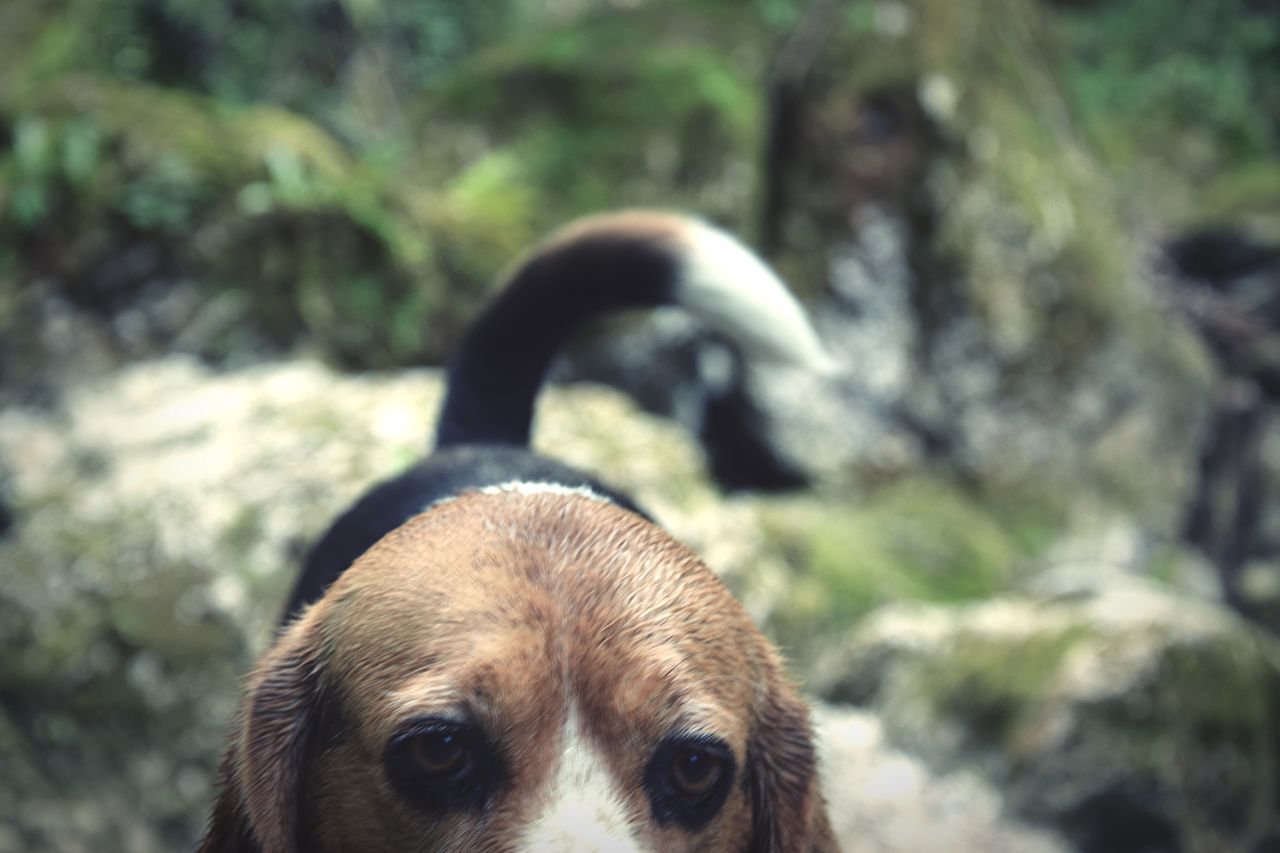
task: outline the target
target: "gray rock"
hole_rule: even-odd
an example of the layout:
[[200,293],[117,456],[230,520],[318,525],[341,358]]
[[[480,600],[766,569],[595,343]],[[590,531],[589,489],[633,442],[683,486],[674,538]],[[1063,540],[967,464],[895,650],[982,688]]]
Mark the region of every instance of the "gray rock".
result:
[[[180,849],[197,837],[210,801],[210,786],[242,675],[270,637],[302,550],[336,514],[371,483],[407,465],[424,450],[441,388],[439,373],[421,370],[374,378],[343,377],[312,363],[274,364],[237,372],[213,373],[186,359],[138,365],[69,391],[54,406],[0,408],[0,463],[13,514],[12,529],[0,541],[0,755],[0,850],[127,850],[133,853]],[[644,416],[612,392],[586,388],[546,394],[536,441],[541,448],[617,481],[717,565],[738,563],[752,540],[742,511],[721,507],[706,481],[699,454],[677,427]]]
[[1002,815],[1002,796],[976,774],[965,770],[939,775],[918,759],[890,745],[878,717],[868,712],[823,705],[814,710],[824,781],[835,832],[849,850],[870,853],[915,853],[928,850],[952,853],[989,853],[993,851],[1018,851],[1022,853],[1056,853],[1066,848],[1049,833],[1020,824]]
[[[0,456],[14,512],[14,528],[0,543],[5,582],[0,588],[0,725],[0,850],[155,851],[183,848],[197,837],[208,809],[213,772],[244,671],[268,642],[301,550],[362,488],[410,463],[423,450],[441,390],[439,373],[421,370],[364,378],[338,375],[312,363],[282,363],[217,374],[181,358],[135,366],[65,393],[56,407],[0,409]],[[749,610],[765,612],[788,591],[784,576],[772,587],[741,583],[765,547],[758,509],[751,501],[729,500],[711,488],[699,450],[679,426],[643,414],[614,392],[598,388],[549,389],[540,412],[534,443],[550,454],[602,474],[629,492],[720,572],[737,581]],[[861,712],[827,708],[819,711],[827,791],[838,826],[849,849],[896,851],[951,837],[963,849],[1055,850],[1052,840],[1003,820],[998,795],[970,773],[936,776],[919,762],[888,747],[876,720]]]
[[1210,602],[1182,597],[1138,579],[1116,579],[1101,589],[1062,597],[1010,596],[964,607],[891,605],[872,616],[816,666],[809,685],[830,698],[857,702],[882,714],[892,743],[927,758],[935,767],[976,769],[1003,791],[1010,810],[1026,819],[1052,826],[1082,850],[1263,850],[1277,839],[1280,765],[1280,643]]
[[832,251],[830,276],[831,296],[813,305],[813,322],[838,369],[830,375],[814,376],[763,365],[748,374],[747,387],[764,411],[769,441],[787,461],[814,482],[841,482],[914,470],[923,461],[920,437],[903,422],[899,410],[909,388],[918,381],[916,358],[920,332],[911,301],[908,225],[899,218],[871,205],[859,214],[856,234]]

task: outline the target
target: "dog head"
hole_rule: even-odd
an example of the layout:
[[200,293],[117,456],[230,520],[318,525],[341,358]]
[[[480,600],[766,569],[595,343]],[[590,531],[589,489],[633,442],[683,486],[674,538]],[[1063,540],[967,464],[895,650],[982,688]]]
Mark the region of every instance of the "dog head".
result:
[[223,765],[223,790],[202,850],[471,850],[664,850],[789,851],[834,849],[819,792],[807,710],[786,681],[777,655],[716,577],[689,550],[640,517],[586,494],[513,488],[473,492],[435,506],[388,535],[356,562],[319,601],[289,627],[251,675],[235,736]]

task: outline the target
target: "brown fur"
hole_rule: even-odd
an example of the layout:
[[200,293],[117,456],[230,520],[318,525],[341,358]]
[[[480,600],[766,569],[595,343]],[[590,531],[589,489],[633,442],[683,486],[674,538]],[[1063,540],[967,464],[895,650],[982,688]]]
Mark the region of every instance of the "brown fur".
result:
[[[252,675],[222,772],[223,789],[200,851],[385,850],[517,850],[522,829],[535,817],[556,760],[559,734],[573,706],[582,727],[622,786],[630,830],[643,849],[772,852],[837,850],[818,789],[808,712],[785,679],[778,656],[720,582],[691,552],[644,519],[609,504],[574,494],[468,493],[415,517],[374,546],[286,631]],[[465,814],[434,820],[403,802],[383,778],[382,747],[403,720],[464,707],[503,739],[511,782],[482,817]],[[731,746],[741,774],[721,811],[698,833],[653,822],[641,780],[645,764],[658,741],[681,725],[714,732]]]
[[582,217],[554,233],[549,240],[535,250],[536,255],[552,254],[558,248],[579,242],[587,235],[599,235],[614,234],[627,239],[644,239],[657,243],[678,241],[686,237],[689,227],[689,218],[680,214],[643,209],[617,211]]

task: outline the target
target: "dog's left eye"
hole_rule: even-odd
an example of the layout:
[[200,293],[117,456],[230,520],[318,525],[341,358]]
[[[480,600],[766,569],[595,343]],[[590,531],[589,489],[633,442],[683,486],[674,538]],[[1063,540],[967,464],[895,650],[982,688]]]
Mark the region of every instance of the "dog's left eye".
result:
[[412,721],[387,743],[384,758],[388,778],[403,797],[425,811],[441,812],[482,809],[504,779],[504,764],[480,729],[468,723],[432,718]]

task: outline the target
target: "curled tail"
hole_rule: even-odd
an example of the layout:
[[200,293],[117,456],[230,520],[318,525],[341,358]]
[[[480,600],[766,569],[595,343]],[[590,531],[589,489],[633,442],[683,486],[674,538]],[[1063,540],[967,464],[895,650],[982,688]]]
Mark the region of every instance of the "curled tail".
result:
[[771,269],[734,237],[698,219],[677,214],[637,211],[587,217],[570,225],[533,250],[517,267],[501,292],[472,325],[459,345],[448,371],[448,387],[435,439],[439,448],[462,444],[528,445],[536,396],[552,358],[583,322],[598,315],[631,308],[679,305],[741,347],[748,356],[817,367],[826,366],[826,357],[801,308]]

